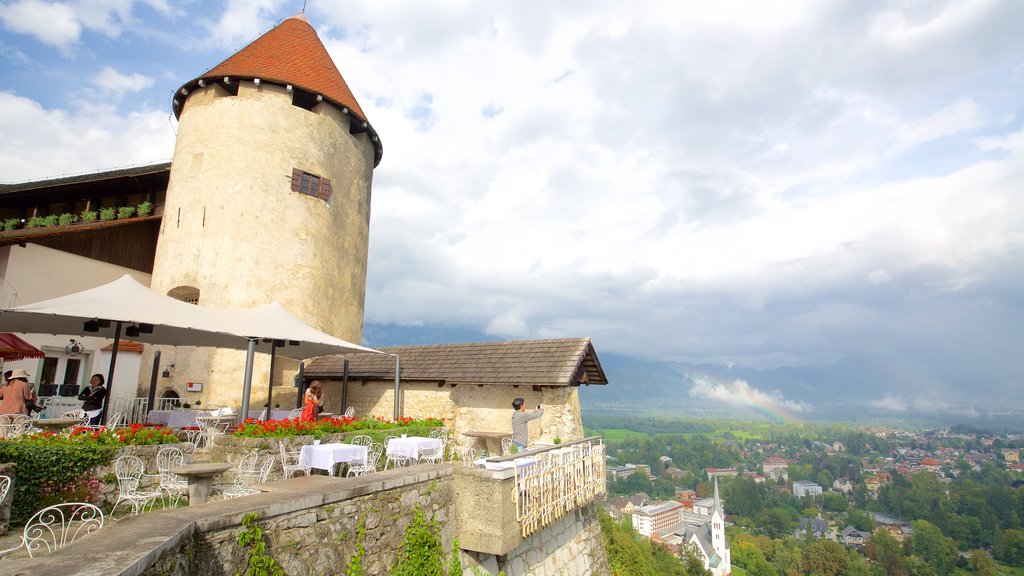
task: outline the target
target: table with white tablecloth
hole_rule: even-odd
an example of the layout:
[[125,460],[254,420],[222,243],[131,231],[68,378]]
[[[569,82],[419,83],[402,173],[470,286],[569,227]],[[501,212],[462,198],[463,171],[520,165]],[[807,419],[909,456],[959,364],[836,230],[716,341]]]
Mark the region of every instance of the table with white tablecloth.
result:
[[386,452],[387,456],[391,457],[398,456],[408,457],[414,460],[418,460],[423,452],[432,450],[443,449],[443,444],[442,440],[437,438],[417,437],[403,437],[401,438],[394,438],[388,441]]
[[[277,420],[281,420],[288,419],[290,411],[286,410],[275,409],[270,411],[270,419]],[[259,418],[263,412],[263,409],[251,409],[249,412],[249,418],[255,420]]]
[[151,424],[163,425],[172,428],[186,428],[197,427],[196,418],[196,411],[184,409],[178,410],[154,410],[150,411],[147,417],[147,422]]
[[314,445],[303,445],[300,451],[299,464],[326,471],[333,476],[335,466],[342,463],[366,465],[368,450],[366,446],[337,443]]

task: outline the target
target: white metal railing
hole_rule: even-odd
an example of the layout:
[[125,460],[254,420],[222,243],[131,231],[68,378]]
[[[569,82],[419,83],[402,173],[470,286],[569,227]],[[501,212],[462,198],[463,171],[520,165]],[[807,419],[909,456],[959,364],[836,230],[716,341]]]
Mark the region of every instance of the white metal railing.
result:
[[598,495],[606,493],[605,464],[605,449],[600,437],[592,437],[567,444],[538,451],[531,450],[516,460],[515,489],[513,495],[516,505],[516,514],[522,530],[522,536],[526,537],[550,525],[567,514],[594,500]]
[[37,400],[37,404],[44,408],[40,414],[39,418],[57,418],[68,411],[80,409],[83,403],[82,401],[73,396],[69,397],[59,396],[40,396]]
[[[112,400],[108,409],[108,417],[120,412],[124,415],[123,425],[135,423],[145,423],[147,419],[148,398],[141,397],[126,399],[118,399]],[[39,405],[45,407],[40,417],[45,418],[55,418],[68,411],[81,408],[83,402],[74,397],[52,396],[41,396],[38,401]],[[173,410],[180,405],[182,399],[170,398],[157,398],[154,402],[154,410]]]

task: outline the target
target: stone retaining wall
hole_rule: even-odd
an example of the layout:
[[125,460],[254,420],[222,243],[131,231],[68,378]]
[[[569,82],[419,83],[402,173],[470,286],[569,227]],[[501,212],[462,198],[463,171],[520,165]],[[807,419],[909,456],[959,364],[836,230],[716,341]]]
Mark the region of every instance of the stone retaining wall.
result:
[[[435,526],[445,552],[449,553],[459,530],[459,518],[471,512],[486,520],[494,512],[485,505],[474,504],[474,510],[458,509],[469,504],[457,495],[451,465],[425,464],[353,478],[302,476],[261,486],[264,494],[120,518],[93,535],[82,537],[60,551],[32,559],[0,559],[0,572],[30,576],[77,574],[167,576],[230,575],[245,572],[248,553],[237,544],[243,517],[255,512],[269,553],[289,574],[344,574],[359,543],[358,526],[362,521],[365,529],[363,567],[366,575],[387,575],[398,555],[406,529],[418,508]],[[596,509],[591,504],[524,540],[504,556],[462,551],[461,561],[466,574],[545,575],[605,575],[609,574]]]
[[361,519],[365,527],[363,566],[367,575],[386,575],[404,539],[404,532],[418,508],[438,525],[441,542],[448,551],[455,536],[454,504],[450,465],[423,465],[348,479],[320,476],[300,477],[263,485],[264,494],[196,506],[159,511],[109,522],[99,532],[76,540],[60,551],[32,559],[23,558],[0,560],[0,572],[30,576],[77,574],[169,576],[229,575],[245,572],[248,553],[236,544],[243,518],[254,511],[265,534],[267,553],[280,563],[287,574],[343,574],[358,544],[357,527]]
[[507,576],[546,575],[572,576],[609,575],[609,568],[604,548],[601,530],[595,504],[589,504],[529,537],[506,555],[499,556],[487,554],[468,552],[464,555],[463,565],[468,571],[475,567],[489,574],[503,572]]

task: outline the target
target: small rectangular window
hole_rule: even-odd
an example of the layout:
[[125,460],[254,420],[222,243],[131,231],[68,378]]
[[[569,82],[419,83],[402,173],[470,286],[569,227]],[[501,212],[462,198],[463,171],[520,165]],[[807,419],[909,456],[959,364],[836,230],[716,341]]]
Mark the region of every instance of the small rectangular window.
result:
[[292,191],[316,197],[326,202],[330,200],[332,191],[329,179],[323,178],[317,175],[294,168],[292,173],[291,186]]

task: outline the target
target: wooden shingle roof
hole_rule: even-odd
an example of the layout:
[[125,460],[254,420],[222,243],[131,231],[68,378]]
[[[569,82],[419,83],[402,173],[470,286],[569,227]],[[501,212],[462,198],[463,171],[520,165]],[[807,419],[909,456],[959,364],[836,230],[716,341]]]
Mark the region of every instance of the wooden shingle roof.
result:
[[188,94],[199,81],[215,82],[226,77],[250,79],[258,79],[283,86],[290,85],[320,96],[344,109],[361,123],[366,123],[366,129],[361,131],[369,131],[373,139],[376,151],[375,165],[379,163],[382,152],[380,140],[343,77],[313,28],[302,13],[287,19],[199,77],[181,86],[175,94],[174,115],[179,118],[184,106],[179,104],[179,98]]
[[[463,384],[557,386],[575,386],[581,384],[607,384],[607,380],[589,337],[561,339],[389,347],[378,348],[383,352],[400,355],[401,380]],[[377,355],[357,355],[349,357],[349,380],[394,380],[394,357]],[[344,356],[317,357],[307,365],[304,371],[305,378],[340,379],[343,374]]]

